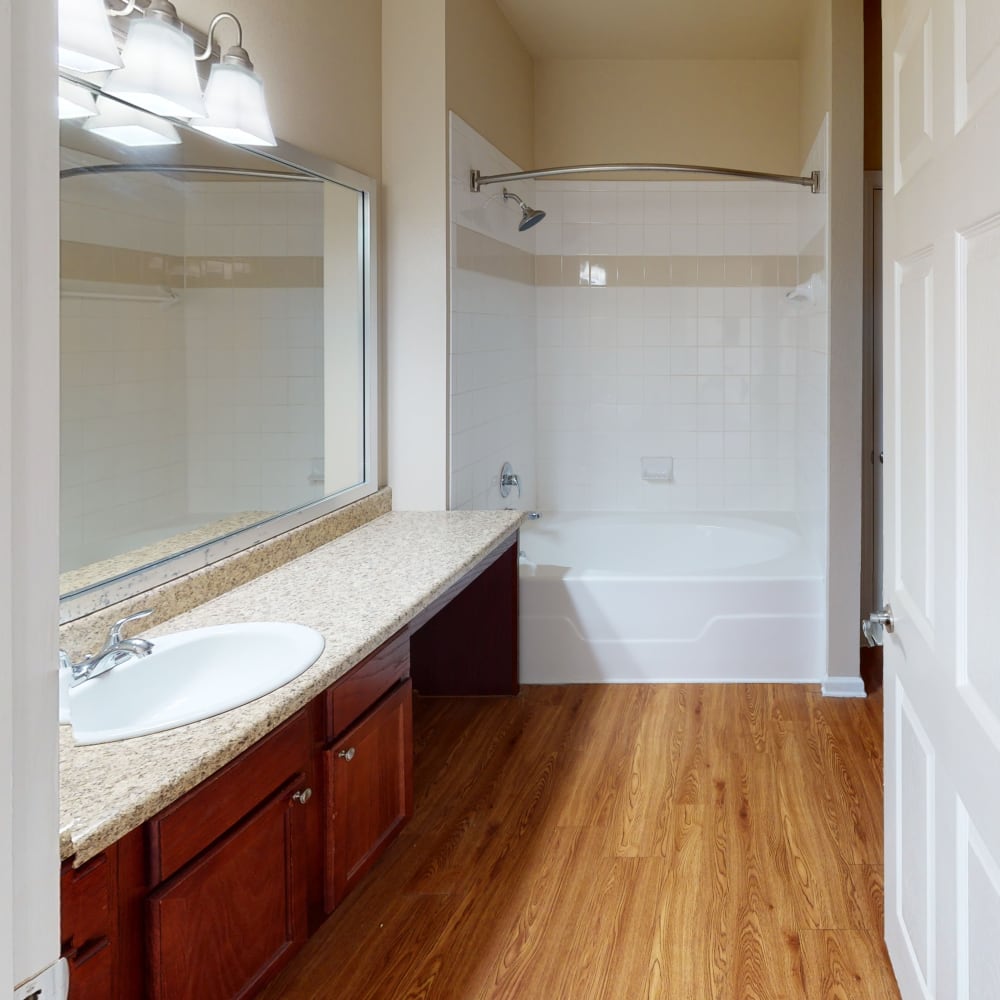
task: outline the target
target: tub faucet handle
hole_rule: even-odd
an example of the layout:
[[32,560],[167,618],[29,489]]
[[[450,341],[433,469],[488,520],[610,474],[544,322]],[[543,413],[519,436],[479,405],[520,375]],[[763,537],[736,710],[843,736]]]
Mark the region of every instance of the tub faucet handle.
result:
[[516,487],[518,496],[521,497],[521,486],[518,475],[514,471],[509,461],[505,461],[501,469],[499,480],[499,490],[501,497],[506,498],[510,493],[512,489]]

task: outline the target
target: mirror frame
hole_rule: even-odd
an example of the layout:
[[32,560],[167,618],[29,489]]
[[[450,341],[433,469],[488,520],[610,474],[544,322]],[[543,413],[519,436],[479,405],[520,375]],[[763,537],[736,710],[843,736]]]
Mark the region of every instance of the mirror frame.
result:
[[[187,575],[317,519],[377,492],[379,468],[378,390],[379,385],[378,332],[378,307],[379,301],[377,236],[379,223],[377,180],[278,139],[277,146],[264,149],[236,146],[243,151],[354,190],[362,196],[362,230],[359,236],[363,283],[364,479],[357,484],[306,505],[288,511],[165,558],[60,597],[60,625],[72,621]],[[67,79],[94,87],[69,74],[62,74]]]

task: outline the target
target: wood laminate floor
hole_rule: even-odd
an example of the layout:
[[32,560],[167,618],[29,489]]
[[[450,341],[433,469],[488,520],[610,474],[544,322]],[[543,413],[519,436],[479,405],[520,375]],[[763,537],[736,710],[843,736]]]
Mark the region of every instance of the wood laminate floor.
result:
[[815,687],[780,685],[616,685],[525,688],[516,699],[418,699],[415,708],[415,817],[388,853],[265,995],[268,999],[393,1000],[845,1000],[898,1000],[899,995],[882,941],[882,702],[878,693],[865,700],[823,699]]

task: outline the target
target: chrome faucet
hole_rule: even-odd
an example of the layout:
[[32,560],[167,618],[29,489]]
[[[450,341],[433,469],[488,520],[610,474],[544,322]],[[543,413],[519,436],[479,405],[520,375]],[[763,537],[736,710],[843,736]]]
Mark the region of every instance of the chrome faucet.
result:
[[504,498],[508,497],[512,489],[516,487],[519,498],[521,495],[521,486],[518,475],[514,471],[509,461],[505,461],[502,467],[498,481],[500,495]]
[[[96,653],[87,655],[78,663],[69,662],[70,676],[69,686],[75,686],[100,675],[129,660],[145,657],[153,651],[153,642],[138,637],[125,639],[121,631],[127,624],[144,618],[152,614],[152,609],[147,609],[117,621],[112,627],[104,646]],[[68,659],[61,650],[60,657],[63,662]]]

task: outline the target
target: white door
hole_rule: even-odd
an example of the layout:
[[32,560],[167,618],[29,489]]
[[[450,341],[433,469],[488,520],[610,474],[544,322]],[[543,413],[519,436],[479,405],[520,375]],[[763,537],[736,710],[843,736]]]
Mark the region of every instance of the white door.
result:
[[884,592],[895,613],[896,631],[885,643],[886,742],[886,937],[904,1000],[1000,1000],[1000,2],[996,0],[884,0],[885,214],[885,507]]

